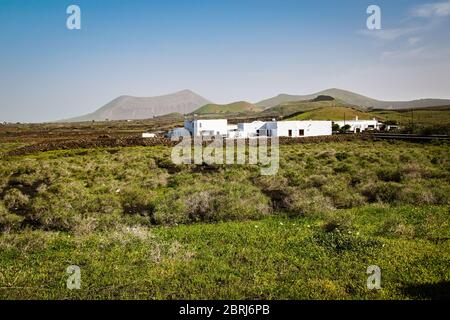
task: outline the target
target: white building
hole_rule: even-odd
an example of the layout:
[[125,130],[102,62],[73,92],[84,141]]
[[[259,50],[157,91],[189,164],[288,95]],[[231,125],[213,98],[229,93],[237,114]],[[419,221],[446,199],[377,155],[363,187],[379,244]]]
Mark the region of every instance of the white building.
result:
[[228,124],[226,119],[210,119],[208,120],[194,120],[192,121],[186,120],[184,126],[191,134],[191,136],[216,136],[218,135],[226,137],[228,133]]
[[185,128],[175,128],[168,133],[168,137],[180,137],[185,136],[190,133],[191,136],[221,136],[231,138],[242,138],[265,137],[299,137],[326,136],[332,134],[332,121],[269,121],[271,122],[256,121],[249,123],[240,123],[236,125],[228,125],[227,119],[215,120],[201,120],[185,121]]
[[381,123],[376,119],[375,118],[371,120],[359,120],[357,116],[355,120],[339,121],[333,121],[333,123],[339,125],[340,129],[341,128],[347,125],[350,126],[349,131],[356,133],[373,130],[380,130],[382,123]]
[[244,138],[248,138],[261,136],[265,136],[272,137],[270,136],[285,137],[298,137],[321,136],[332,135],[332,125],[331,121],[274,121],[268,122],[254,121],[256,122],[238,124],[239,132],[239,137]]
[[156,136],[156,134],[154,133],[150,133],[144,132],[146,133],[142,133],[142,138],[155,138]]
[[290,121],[268,122],[266,124],[267,134],[268,136],[289,137],[300,137],[323,136],[332,135],[332,121],[311,121]]
[[[265,128],[266,122],[258,121],[253,121],[255,122],[247,123],[239,123],[238,126],[238,138],[245,138],[256,137],[265,130]],[[267,134],[260,134],[265,136]]]
[[230,138],[238,138],[239,135],[238,126],[239,125],[229,124],[227,126],[227,137]]

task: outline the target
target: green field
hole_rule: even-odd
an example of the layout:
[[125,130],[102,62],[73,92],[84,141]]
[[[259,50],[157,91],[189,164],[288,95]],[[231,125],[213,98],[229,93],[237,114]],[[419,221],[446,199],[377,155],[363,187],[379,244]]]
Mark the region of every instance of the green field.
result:
[[[450,234],[449,202],[450,188],[450,152],[447,145],[355,141],[342,143],[327,143],[281,146],[280,170],[276,176],[261,176],[258,166],[178,166],[170,163],[170,148],[162,147],[55,151],[0,160],[0,297],[4,299],[83,298],[210,299],[427,299],[443,297],[449,288]],[[366,270],[369,265],[378,265],[382,271],[382,290],[372,292],[366,288]],[[66,290],[66,267],[77,264],[82,270],[82,290]],[[4,145],[2,150],[9,150],[15,145]]]
[[379,110],[370,113],[387,121],[395,121],[402,125],[408,125],[412,123],[420,124],[425,125],[450,125],[450,107],[435,107],[437,108],[432,108],[413,110],[400,110],[396,111],[386,110]]
[[260,116],[266,117],[270,116],[277,117],[288,117],[296,114],[318,109],[323,108],[346,107],[349,105],[339,101],[336,100],[332,101],[301,101],[285,102],[280,104],[276,106],[265,110],[259,113]]
[[366,112],[347,107],[324,107],[321,108],[305,112],[288,119],[289,120],[330,120],[334,121],[343,120],[354,120],[357,116],[361,120],[370,120],[375,117],[373,114]]
[[244,101],[240,101],[242,102],[237,102],[229,104],[224,105],[214,104],[208,104],[199,108],[199,109],[195,110],[192,114],[205,115],[212,114],[210,115],[233,114],[245,114],[250,113],[248,114],[255,113],[261,111],[261,109],[254,105]]

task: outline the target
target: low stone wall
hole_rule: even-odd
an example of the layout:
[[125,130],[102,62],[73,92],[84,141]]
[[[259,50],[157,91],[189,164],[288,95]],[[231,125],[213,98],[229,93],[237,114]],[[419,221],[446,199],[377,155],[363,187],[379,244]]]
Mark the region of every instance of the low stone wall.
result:
[[[19,148],[6,153],[4,156],[17,156],[49,151],[60,150],[82,149],[103,148],[131,147],[136,146],[144,146],[148,147],[153,146],[166,146],[171,147],[179,143],[167,138],[148,138],[126,137],[124,138],[108,138],[86,139],[69,140],[59,141],[43,142]],[[280,144],[284,144],[288,145],[293,144],[316,143],[325,142],[342,142],[363,139],[370,139],[370,137],[362,135],[338,135],[314,137],[292,138],[281,137],[279,140]]]

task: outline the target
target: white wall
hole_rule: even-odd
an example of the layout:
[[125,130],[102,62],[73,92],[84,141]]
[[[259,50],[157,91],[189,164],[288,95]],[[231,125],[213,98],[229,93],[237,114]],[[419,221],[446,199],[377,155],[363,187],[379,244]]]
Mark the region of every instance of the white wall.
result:
[[156,134],[154,133],[142,133],[142,138],[152,138],[156,137]]
[[185,121],[185,128],[190,131],[193,136],[209,136],[220,135],[227,136],[227,119],[212,119],[210,120],[203,120]]
[[[278,122],[267,122],[267,129],[272,130],[272,136],[273,135],[280,137],[289,137],[289,130],[291,130],[291,136],[294,137],[324,136],[332,134],[332,125],[331,121],[282,121]],[[303,135],[300,134],[300,130],[303,130]],[[273,131],[275,129],[277,131]]]
[[239,137],[242,138],[256,137],[257,135],[257,130],[261,130],[266,128],[265,127],[266,123],[261,121],[255,121],[251,123],[239,123],[238,125]]
[[[339,125],[341,127],[348,125],[350,126],[349,132],[350,131],[356,132],[358,128],[361,132],[366,130],[369,129],[379,129],[381,124],[382,123],[378,122],[375,118],[375,120],[359,120],[339,121],[334,121],[334,123]],[[369,128],[371,126],[374,128]]]
[[[258,130],[260,131],[259,136],[268,136],[289,137],[289,129],[292,133],[292,137],[324,136],[332,134],[332,121],[291,121],[269,122],[255,121],[251,123],[239,123],[237,126],[237,133],[235,130],[236,126],[229,125],[228,127],[226,119],[214,119],[212,120],[203,120],[185,121],[185,128],[191,132],[195,136],[204,135],[202,136],[219,135],[226,136],[230,138],[249,138],[258,136]],[[300,130],[303,130],[303,135],[300,134]]]

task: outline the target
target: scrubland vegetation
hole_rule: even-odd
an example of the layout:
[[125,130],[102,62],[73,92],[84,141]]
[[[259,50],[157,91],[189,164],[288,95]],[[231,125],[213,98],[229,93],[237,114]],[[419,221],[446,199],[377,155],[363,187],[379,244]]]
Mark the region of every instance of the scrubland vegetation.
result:
[[[353,141],[342,143],[326,143],[280,146],[280,169],[275,176],[261,176],[258,166],[214,166],[174,165],[170,160],[170,148],[164,146],[60,151],[54,151],[19,157],[9,157],[0,159],[0,298],[144,298],[239,299],[243,298],[292,299],[339,299],[430,298],[443,297],[449,288],[450,234],[449,200],[450,192],[450,151],[447,145],[394,142]],[[382,291],[369,291],[366,287],[366,267],[379,264],[383,273]],[[69,291],[65,288],[66,268],[72,264],[80,266],[82,273],[82,290]],[[13,145],[2,145],[2,151],[9,151]]]

